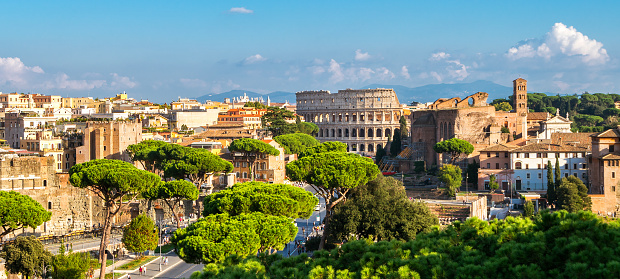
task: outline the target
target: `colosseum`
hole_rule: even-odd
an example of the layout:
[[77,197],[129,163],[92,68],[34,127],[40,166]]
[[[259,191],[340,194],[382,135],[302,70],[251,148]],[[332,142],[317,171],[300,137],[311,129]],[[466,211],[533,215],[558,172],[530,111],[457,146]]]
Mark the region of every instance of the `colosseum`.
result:
[[399,121],[403,113],[403,106],[399,103],[398,98],[393,89],[378,88],[357,90],[353,89],[340,90],[333,94],[328,91],[302,91],[296,93],[297,113],[304,117],[306,121],[314,123],[319,127],[317,139],[321,141],[339,141],[347,144],[349,151],[365,156],[374,156],[376,149],[385,145],[395,129],[399,128]]

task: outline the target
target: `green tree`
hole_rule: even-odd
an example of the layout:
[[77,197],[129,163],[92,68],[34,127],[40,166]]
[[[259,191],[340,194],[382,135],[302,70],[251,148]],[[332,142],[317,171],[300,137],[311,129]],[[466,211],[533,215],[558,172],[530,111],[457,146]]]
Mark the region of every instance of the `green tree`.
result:
[[547,199],[550,204],[554,204],[556,200],[556,186],[554,180],[554,174],[552,165],[551,161],[548,161],[547,166],[547,195]]
[[399,129],[395,129],[394,131],[394,135],[392,143],[390,147],[390,154],[394,157],[395,157],[400,153],[402,149],[401,144],[402,146],[401,135]]
[[498,111],[511,111],[513,109],[509,102],[500,102],[502,103],[498,103],[494,104],[495,110]]
[[506,127],[505,126],[501,126],[501,133],[505,133],[510,134],[510,130]]
[[282,148],[284,148],[286,154],[299,154],[306,150],[306,148],[315,146],[319,145],[319,141],[313,137],[307,134],[301,133],[295,133],[291,134],[287,134],[278,136],[273,139],[280,144]]
[[309,122],[302,122],[297,124],[297,128],[298,132],[303,133],[309,135],[315,135],[318,133],[319,129],[317,125],[313,123]]
[[262,124],[271,132],[274,137],[281,135],[290,133],[294,133],[298,128],[297,124],[292,123],[288,123],[287,120],[292,120],[295,116],[293,112],[288,110],[284,108],[273,107],[269,107],[266,112],[261,118]]
[[467,155],[472,153],[474,149],[473,145],[468,142],[467,141],[455,138],[450,139],[446,140],[436,143],[433,147],[434,151],[438,153],[447,153],[450,157],[450,162],[453,163],[463,154]]
[[90,253],[86,252],[82,253],[75,253],[71,251],[65,251],[65,245],[64,240],[60,245],[59,254],[53,256],[52,265],[53,269],[52,269],[50,274],[52,278],[79,279],[83,279],[90,266],[91,256],[90,258]]
[[[105,270],[107,256],[104,249],[108,246],[112,218],[118,214],[124,208],[130,204],[122,201],[127,197],[133,201],[138,194],[144,192],[160,183],[160,177],[150,172],[137,169],[136,167],[129,163],[118,160],[96,159],[84,163],[78,164],[72,167],[69,172],[70,176],[70,182],[73,186],[90,190],[102,199],[105,212],[105,218],[99,251],[101,263],[101,270]],[[104,279],[105,274],[102,272],[99,278]]]
[[180,221],[177,209],[180,204],[183,200],[194,200],[198,199],[199,191],[194,184],[185,180],[176,180],[158,184],[158,185],[150,188],[145,192],[141,193],[143,197],[150,200],[156,200],[161,199],[167,204],[174,216],[177,226],[177,228],[180,227]]
[[293,181],[300,181],[310,184],[319,196],[324,198],[326,205],[326,212],[324,220],[325,228],[319,249],[324,249],[326,237],[329,233],[329,224],[333,209],[338,203],[345,199],[348,192],[354,188],[365,184],[376,177],[379,172],[378,168],[371,159],[360,156],[356,154],[337,152],[327,152],[325,153],[319,153],[301,158],[286,165],[286,175]]
[[496,180],[496,175],[490,175],[489,178],[489,188],[491,189],[491,193],[493,193],[499,188],[499,184]]
[[[301,188],[284,184],[271,184],[259,182],[248,182],[239,184],[206,197],[204,203],[204,217],[186,229],[182,229],[173,238],[173,242],[176,246],[180,256],[186,261],[196,263],[202,263],[221,262],[228,256],[235,254],[241,257],[254,255],[258,252],[270,252],[283,249],[285,244],[293,240],[297,233],[297,229],[294,224],[294,218],[309,218],[319,200],[311,193]],[[242,243],[245,247],[239,247],[236,243]]]
[[401,139],[406,139],[408,136],[408,128],[406,118],[403,116],[401,116],[399,120],[400,128],[399,126],[401,137],[400,135]]
[[157,165],[162,159],[158,151],[162,147],[169,144],[165,142],[156,140],[146,140],[139,143],[130,145],[126,148],[129,154],[132,162],[138,162],[142,165],[144,169],[148,171],[160,175],[162,170],[157,169]]
[[375,162],[378,166],[379,165],[383,157],[387,156],[387,154],[385,150],[385,148],[377,146],[377,147],[375,155]]
[[46,211],[38,202],[26,195],[19,194],[18,192],[12,191],[0,191],[0,225],[2,229],[0,233],[0,240],[5,236],[15,231],[29,227],[34,229],[45,222],[50,220],[51,216],[51,212]]
[[439,180],[445,184],[448,192],[448,196],[455,196],[457,188],[461,186],[462,180],[462,171],[459,167],[450,164],[446,164],[440,168],[439,173]]
[[3,245],[2,251],[0,255],[5,261],[5,267],[8,272],[14,274],[23,274],[26,278],[35,277],[42,277],[45,267],[50,266],[52,262],[52,254],[44,248],[41,242],[37,240],[34,236],[30,236],[26,237],[18,237],[11,243]]
[[244,105],[244,107],[252,107],[258,109],[266,109],[267,107],[266,105],[261,103],[262,102],[246,102]]
[[258,157],[265,154],[276,156],[280,156],[280,151],[271,145],[260,140],[245,138],[241,138],[233,141],[228,148],[232,152],[239,152],[243,154],[243,157],[248,164],[250,175],[251,173],[251,180],[253,181],[255,176],[254,171],[254,164]]
[[524,217],[532,217],[534,214],[535,209],[533,204],[531,200],[527,200],[524,204]]
[[431,226],[438,225],[438,219],[430,211],[424,202],[414,202],[410,201],[401,182],[391,177],[385,177],[381,175],[364,185],[352,189],[346,202],[336,206],[332,220],[329,238],[331,242],[339,242],[343,240],[362,239],[370,238],[377,241],[395,239],[408,241],[415,238],[416,234],[430,230]]
[[562,179],[561,175],[561,171],[560,167],[559,160],[560,159],[556,158],[554,174],[555,181],[554,185],[556,189],[558,188],[561,183],[561,179]]
[[230,188],[212,194],[205,197],[203,216],[225,213],[234,216],[246,213],[259,212],[270,215],[279,216],[285,216],[292,219],[301,218],[307,219],[311,216],[318,201],[316,197],[304,189],[286,184],[271,184],[259,182],[248,182],[236,184]]
[[311,147],[307,147],[304,151],[299,154],[298,158],[309,156],[320,153],[331,152],[347,152],[347,146],[345,143],[333,141],[327,141]]
[[153,250],[157,247],[159,238],[158,233],[153,221],[146,215],[142,214],[133,219],[123,230],[122,243],[127,250],[133,252],[141,254],[147,250]]
[[587,193],[588,192],[587,188],[583,182],[578,178],[572,175],[562,179],[560,185],[557,189],[557,202],[559,207],[570,212],[576,212],[582,210],[591,210],[592,203],[590,198]]
[[183,131],[187,131],[188,130],[188,126],[185,124],[184,123],[181,127],[182,132]]
[[212,175],[219,173],[227,173],[233,170],[232,164],[207,150],[186,147],[175,144],[168,144],[158,148],[157,153],[156,167],[162,170],[164,179],[173,178],[179,180],[187,179],[199,187],[207,182]]

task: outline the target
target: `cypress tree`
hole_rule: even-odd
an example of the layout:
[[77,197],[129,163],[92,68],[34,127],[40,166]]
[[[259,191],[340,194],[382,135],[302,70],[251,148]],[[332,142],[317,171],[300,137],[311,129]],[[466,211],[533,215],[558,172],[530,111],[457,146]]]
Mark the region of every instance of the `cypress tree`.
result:
[[555,173],[555,185],[554,185],[556,189],[560,187],[562,176],[561,178],[561,174],[559,160],[556,156]]
[[556,189],[554,179],[553,167],[551,161],[548,161],[547,168],[547,199],[550,204],[553,204],[556,200]]

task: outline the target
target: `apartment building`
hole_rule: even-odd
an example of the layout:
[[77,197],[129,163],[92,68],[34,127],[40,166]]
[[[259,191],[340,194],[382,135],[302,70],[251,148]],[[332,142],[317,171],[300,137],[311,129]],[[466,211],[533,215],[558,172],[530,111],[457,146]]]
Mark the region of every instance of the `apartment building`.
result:
[[228,111],[220,113],[218,117],[218,123],[224,125],[243,125],[247,129],[261,129],[262,125],[261,117],[267,112],[267,109],[245,108],[240,108],[238,109],[229,109]]
[[[274,140],[269,139],[262,141],[271,145],[281,152],[276,156],[265,154],[256,154],[255,156],[254,170],[255,176],[254,181],[257,181],[273,183],[283,183],[285,178],[285,166],[284,149]],[[243,153],[231,152],[228,158],[232,161],[234,169],[233,170],[237,177],[237,181],[242,182],[252,181],[251,174],[247,160]]]
[[489,175],[496,175],[497,181],[500,185],[500,189],[507,190],[513,189],[517,191],[528,191],[547,192],[547,173],[546,168],[549,161],[555,169],[556,158],[559,162],[561,177],[567,177],[572,174],[587,183],[588,179],[587,156],[591,153],[590,145],[571,142],[560,142],[538,143],[534,142],[518,147],[505,144],[498,144],[481,150],[479,155],[480,167],[478,177],[478,190],[489,189]]

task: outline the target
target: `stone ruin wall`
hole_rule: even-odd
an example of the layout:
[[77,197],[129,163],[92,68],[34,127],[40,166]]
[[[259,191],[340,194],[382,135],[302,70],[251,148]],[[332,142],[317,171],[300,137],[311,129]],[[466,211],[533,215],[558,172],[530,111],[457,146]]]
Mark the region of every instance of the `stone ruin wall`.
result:
[[11,156],[5,155],[0,162],[0,191],[14,191],[29,196],[41,204],[44,209],[52,212],[51,219],[35,229],[29,228],[18,231],[6,237],[11,238],[22,234],[39,236],[48,235],[61,235],[78,230],[88,230],[100,223],[103,224],[104,216],[103,204],[100,198],[88,190],[71,186],[68,180],[68,174],[56,174],[54,166],[54,159],[50,157],[36,157],[32,156],[24,157]]

